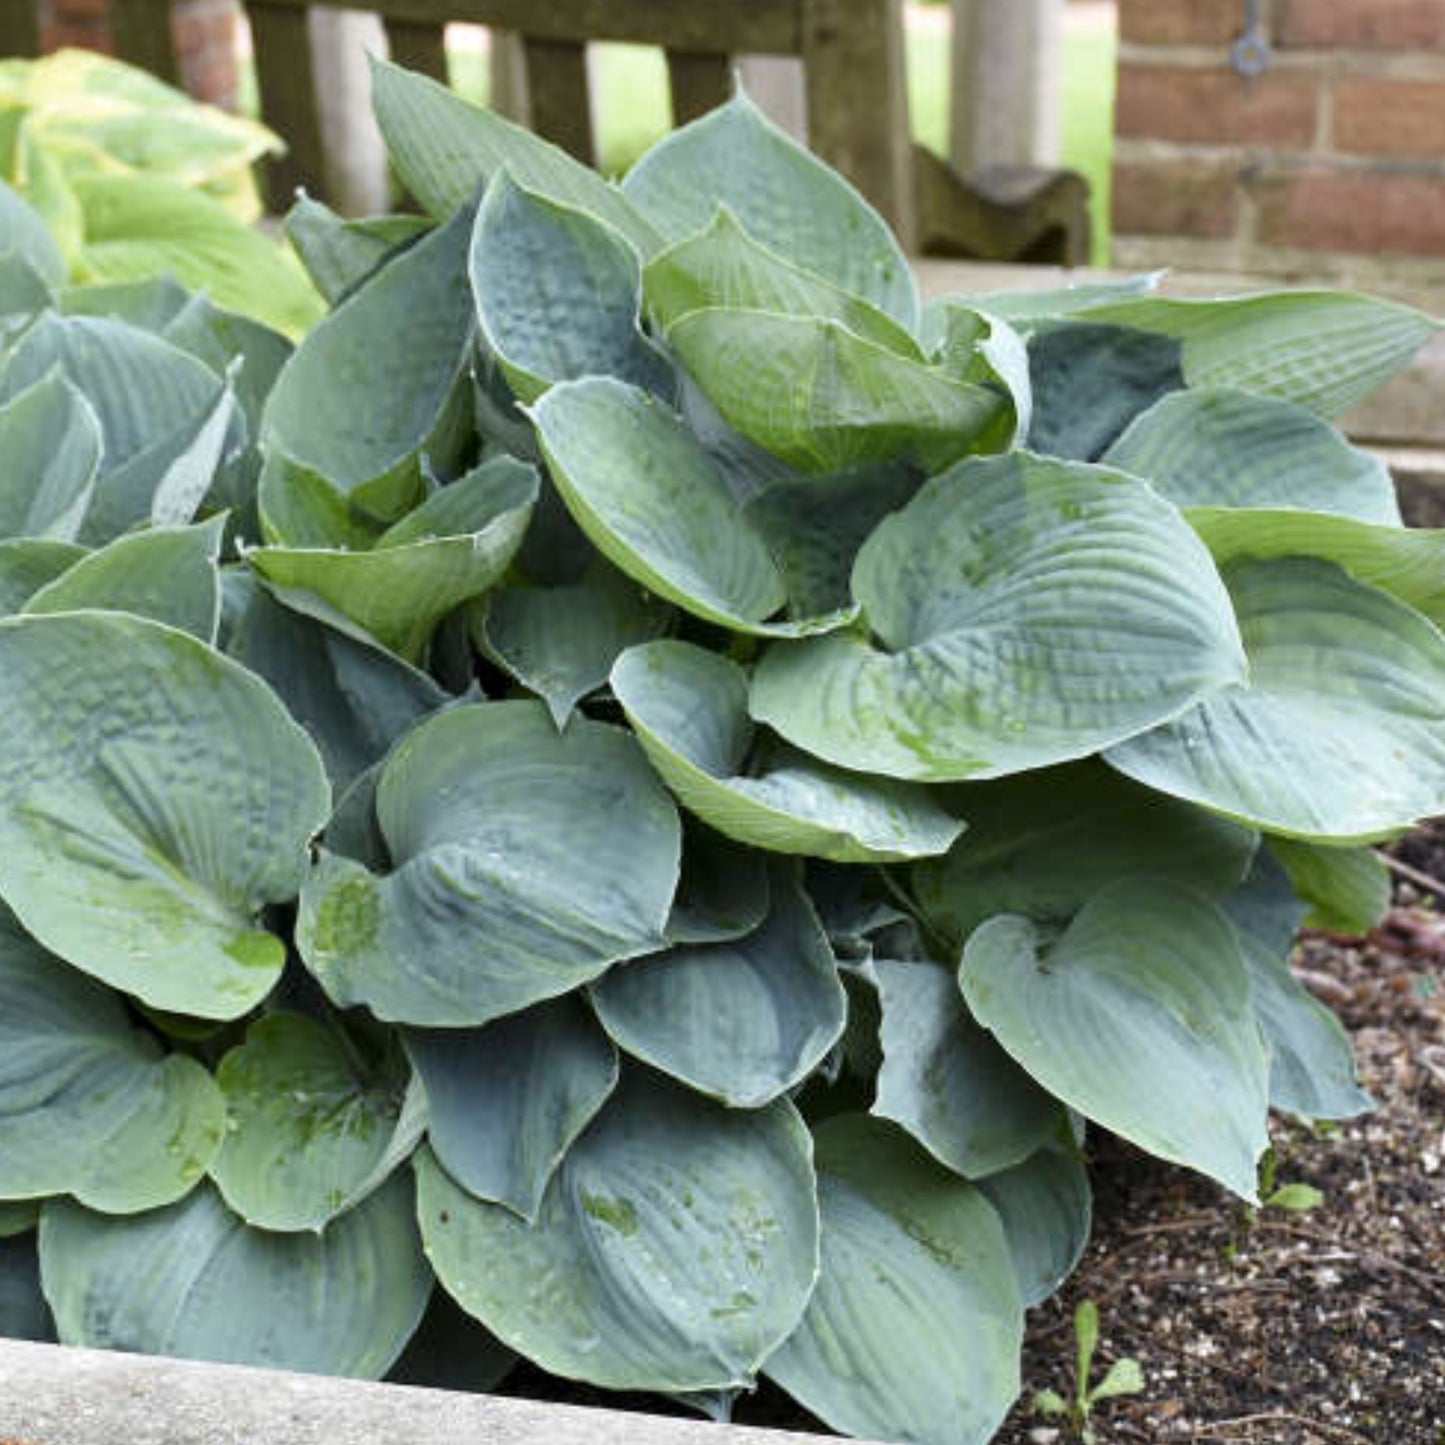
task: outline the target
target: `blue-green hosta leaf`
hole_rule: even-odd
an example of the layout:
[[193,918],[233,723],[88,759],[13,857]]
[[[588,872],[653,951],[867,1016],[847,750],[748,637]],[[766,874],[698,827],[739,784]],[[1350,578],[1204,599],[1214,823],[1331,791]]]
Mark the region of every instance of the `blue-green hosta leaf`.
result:
[[750,846],[847,862],[897,861],[944,852],[966,825],[940,808],[922,788],[843,772],[783,748],[755,759],[756,730],[747,715],[747,675],[725,657],[682,641],[659,641],[628,650],[613,669],[612,688],[655,768],[683,805],[720,833]]
[[879,960],[874,963],[882,1007],[881,1037],[883,1056],[872,1113],[899,1124],[940,1162],[965,1178],[978,1179],[1018,1165],[1041,1147],[1059,1127],[1062,1112],[1056,1100],[1039,1088],[967,1012],[951,971],[930,964]]
[[0,251],[0,339],[6,339],[19,333],[32,318],[54,304],[54,296],[42,275],[27,261],[13,252]]
[[664,396],[672,391],[671,367],[640,330],[642,283],[638,253],[619,232],[587,212],[555,202],[521,187],[504,171],[492,179],[477,214],[469,258],[469,272],[482,341],[496,355],[515,394],[524,404],[536,401],[553,383],[594,375],[614,376]]
[[690,817],[684,816],[682,871],[665,931],[670,944],[704,944],[735,940],[753,932],[767,916],[770,900],[767,857],[762,851],[736,845]]
[[870,462],[907,459],[935,472],[995,439],[990,431],[1008,403],[993,388],[957,379],[861,337],[836,320],[717,308],[689,313],[673,323],[666,336],[681,363],[728,424],[745,437],[804,473],[827,474]]
[[50,614],[88,609],[124,612],[151,619],[189,633],[208,645],[214,643],[220,616],[220,588],[217,561],[226,519],[219,517],[194,526],[163,528],[126,535],[77,561],[63,574],[34,593],[21,610],[26,615]]
[[383,533],[370,551],[262,547],[246,553],[248,562],[287,606],[329,622],[338,614],[360,628],[364,634],[412,664],[421,661],[433,631],[444,616],[491,588],[505,574],[526,532],[539,481],[531,466],[500,456],[442,489]]
[[405,1045],[427,1095],[429,1145],[450,1177],[477,1199],[504,1205],[526,1221],[534,1221],[549,1181],[576,1140],[615,1089],[620,1075],[617,1052],[582,1001],[569,997],[547,1002],[475,1030],[408,1030]]
[[540,703],[516,701],[454,708],[421,723],[394,748],[377,783],[377,817],[396,871],[380,877],[351,859],[324,852],[303,889],[297,936],[302,955],[333,999],[342,1006],[363,1003],[381,1018],[422,1026],[457,1027],[482,1024],[577,988],[616,962],[659,949],[678,875],[681,832],[674,807],[629,734],[582,718],[560,735]]
[[284,218],[285,233],[311,280],[328,303],[334,305],[431,228],[433,223],[424,216],[397,214],[348,220],[302,192]]
[[53,1320],[41,1289],[36,1236],[28,1232],[18,1237],[0,1237],[0,1339],[17,1339],[50,1342],[55,1339]]
[[986,1445],[1018,1394],[1023,1315],[1009,1245],[997,1215],[977,1188],[950,1174],[887,1123],[858,1116],[839,1116],[816,1130],[823,1245],[821,1277],[800,1328],[766,1364],[767,1375],[833,1428],[854,1435],[911,1441],[921,1445]]
[[1040,1084],[1079,1112],[1162,1158],[1200,1170],[1249,1200],[1255,1199],[1257,1159],[1267,1145],[1268,1056],[1255,1015],[1249,974],[1230,920],[1201,894],[1173,882],[1133,878],[1111,885],[1091,899],[1062,933],[1054,937],[1025,917],[1001,914],[975,931],[965,947],[959,981],[974,1015]]
[[979,451],[1010,450],[1024,443],[1030,432],[1033,418],[1033,388],[1029,347],[1018,331],[1002,318],[948,301],[931,310],[931,361],[957,380],[989,386],[1005,395],[1012,406],[1000,415],[980,446]]
[[611,970],[591,991],[596,1014],[613,1039],[630,1054],[731,1107],[757,1108],[784,1094],[810,1075],[842,1035],[847,1003],[829,942],[797,881],[773,871],[770,914],[756,931],[732,942],[685,946]]
[[248,572],[240,573],[248,585],[248,598],[224,650],[269,683],[318,747],[336,794],[343,792],[359,774],[381,759],[398,738],[424,717],[454,700],[430,676],[390,653],[279,604]]
[[719,205],[727,205],[753,239],[772,252],[880,308],[911,332],[919,317],[918,289],[910,265],[884,220],[850,184],[771,123],[745,95],[669,135],[636,164],[622,183],[625,196],[671,244],[702,232],[714,218]]
[[1024,1162],[980,1182],[979,1187],[1001,1219],[1012,1254],[1024,1307],[1031,1308],[1051,1297],[1078,1264],[1087,1245],[1092,1230],[1092,1194],[1083,1157],[1072,1141],[1054,1140],[1039,1149]]
[[1282,835],[1346,843],[1367,840],[1445,810],[1445,640],[1435,626],[1392,596],[1353,580],[1333,565],[1302,556],[1261,562],[1241,561],[1224,568],[1249,657],[1249,680],[1214,694],[1177,720],[1111,749],[1106,759],[1120,771],[1151,787]]
[[859,550],[884,517],[907,504],[923,484],[922,472],[905,464],[887,463],[862,467],[835,476],[791,479],[774,483],[744,503],[744,515],[761,532],[781,572],[794,606],[805,615],[823,615],[850,607],[850,577]]
[[1185,385],[1178,341],[1115,325],[1096,324],[1091,318],[1057,324],[1032,335],[1028,344],[1033,407],[1027,445],[1036,451],[1070,459],[1093,461],[1103,457],[1134,420],[1162,398]]
[[244,434],[244,422],[229,386],[217,381],[209,398],[190,418],[100,477],[80,532],[82,542],[99,546],[146,525],[176,525],[190,521],[217,481],[239,435]]
[[[407,1073],[404,1060],[395,1054],[362,1070],[354,1049],[334,1029],[298,1013],[275,1012],[251,1024],[244,1042],[226,1053],[216,1073],[227,1111],[225,1142],[210,1171],[228,1207],[253,1227],[284,1232],[310,1230],[318,1233],[382,1181],[374,1176],[393,1145],[401,1120]],[[408,1144],[414,1147],[421,1135],[419,1119]]]
[[1390,907],[1393,883],[1387,866],[1372,849],[1327,847],[1282,837],[1270,841],[1270,849],[1289,875],[1295,894],[1311,906],[1304,920],[1306,926],[1339,934],[1364,935],[1381,923]]
[[930,326],[930,313],[954,304],[976,309],[1023,327],[1029,327],[1041,320],[1060,318],[1154,292],[1167,273],[1161,271],[1113,280],[1041,289],[1013,289],[988,293],[960,294],[938,298],[925,309],[923,328],[926,336]]
[[661,244],[654,230],[616,187],[557,147],[491,111],[473,105],[431,79],[380,60],[372,60],[372,104],[392,166],[403,185],[431,215],[443,220],[474,199],[494,176],[505,170],[516,183],[548,199],[593,214],[621,233],[645,256]]
[[58,287],[66,281],[68,269],[63,254],[41,216],[10,185],[0,182],[0,252],[14,253],[30,264],[50,285]]
[[[0,1201],[0,1239],[7,1239],[33,1230],[38,1224],[42,1200],[20,1200],[18,1201]],[[4,1330],[0,1330],[0,1335],[4,1334]]]
[[1217,898],[1229,894],[1245,877],[1258,840],[1252,830],[1134,784],[1095,761],[960,788],[950,799],[969,818],[969,830],[944,857],[919,863],[911,872],[913,894],[933,928],[957,944],[988,918],[999,913],[1022,914],[1042,923],[1067,923],[1086,901],[1107,884],[1138,875],[1172,878]]
[[559,729],[565,726],[578,702],[605,684],[615,661],[627,648],[654,640],[668,632],[674,614],[667,604],[648,596],[636,584],[599,559],[577,582],[555,587],[506,587],[492,594],[473,616],[472,632],[480,647],[516,681],[545,701]]
[[1248,510],[1202,507],[1191,509],[1186,516],[1222,569],[1237,560],[1255,558],[1313,557],[1337,565],[1357,581],[1391,594],[1445,629],[1445,530],[1420,530],[1366,523],[1345,517],[1295,510]]
[[251,1228],[228,1210],[215,1190],[204,1185],[179,1204],[130,1218],[107,1218],[62,1200],[46,1204],[39,1233],[42,1280],[63,1344],[307,1372],[378,1379],[392,1366],[422,1317],[433,1283],[417,1234],[411,1180],[403,1172],[321,1234],[279,1234]]
[[76,276],[87,281],[116,282],[170,273],[186,285],[204,289],[222,306],[253,316],[293,335],[304,331],[321,316],[322,300],[292,256],[267,235],[241,221],[217,200],[196,189],[156,176],[133,172],[120,175],[78,175],[71,181],[81,209],[85,243],[75,261]]
[[1209,557],[1175,509],[1135,478],[1099,468],[1012,452],[1003,458],[967,461],[929,482],[909,505],[883,522],[858,554],[852,588],[881,647],[853,634],[776,646],[766,653],[753,679],[750,712],[796,745],[841,766],[895,777],[937,781],[994,777],[1082,757],[1187,709],[1199,697],[1238,680],[1245,666],[1228,596]]
[[553,386],[532,412],[552,476],[575,520],[607,558],[650,590],[703,619],[739,631],[765,635],[795,635],[842,625],[845,615],[797,622],[769,622],[789,600],[785,583],[762,535],[744,516],[716,465],[678,415],[649,395],[608,377]]
[[197,419],[214,405],[217,386],[215,374],[195,357],[142,329],[106,317],[64,316],[47,313],[31,328],[6,358],[0,378],[0,399],[9,400],[57,370],[88,399],[100,423],[104,446],[103,475],[112,472]]
[[505,1207],[476,1200],[452,1182],[427,1150],[418,1155],[418,1210],[428,1255],[446,1289],[499,1338],[550,1373],[606,1387],[675,1391],[749,1385],[760,1365],[797,1325],[816,1277],[818,1253],[817,1211],[808,1134],[792,1104],[782,1100],[759,1111],[731,1112],[654,1077],[626,1073],[617,1092],[568,1154],[549,1186],[536,1222],[529,1225]]
[[[414,505],[422,492],[418,458],[441,424],[464,367],[474,325],[466,262],[472,217],[462,213],[412,247],[311,330],[278,376],[264,415],[264,437],[273,465],[263,477],[262,506],[268,516],[280,512],[282,498],[273,504],[265,489],[285,490],[292,469],[313,470],[359,506],[389,521]],[[357,397],[365,397],[363,424],[358,424]],[[283,533],[272,540],[303,543]]]
[[90,500],[101,459],[102,443],[99,419],[85,397],[61,375],[45,378],[18,394],[0,410],[0,453],[5,459],[4,475],[0,480],[0,538],[31,537],[75,541]]
[[1347,1119],[1375,1109],[1376,1101],[1359,1086],[1352,1040],[1336,1016],[1310,993],[1291,971],[1287,957],[1278,954],[1252,935],[1241,933],[1241,948],[1250,973],[1257,1013],[1270,1053],[1269,1100],[1272,1107],[1313,1119]]
[[1270,1053],[1270,1104],[1314,1120],[1349,1118],[1375,1108],[1375,1101],[1359,1086],[1352,1041],[1336,1017],[1294,977],[1289,960],[1306,905],[1297,897],[1293,881],[1274,853],[1285,840],[1274,840],[1259,856],[1247,881],[1227,903],[1251,977],[1255,1007]]
[[1336,514],[1365,522],[1399,526],[1400,515],[1390,471],[1381,460],[1349,444],[1333,427],[1308,410],[1286,400],[1223,388],[1173,392],[1136,418],[1104,456],[1105,463],[1142,477],[1179,507],[1272,508]]
[[912,333],[886,312],[814,272],[804,270],[751,239],[729,207],[721,204],[707,229],[675,244],[649,262],[642,280],[649,314],[664,331],[692,311],[723,308],[831,318],[859,336],[919,362],[925,359]]
[[1440,323],[1415,308],[1343,291],[1282,291],[1251,296],[1209,300],[1142,297],[1118,301],[1088,311],[1088,320],[1130,327],[1179,341],[1185,379],[1191,387],[1231,387],[1290,400],[1328,418],[1343,413],[1391,378],[1440,328]]
[[201,1178],[222,1144],[226,1108],[213,1079],[197,1061],[180,1054],[166,1054],[151,1033],[134,1026],[117,994],[63,964],[27,937],[10,916],[0,916],[0,1195],[10,1199],[70,1194],[97,1211],[128,1214],[168,1204],[185,1195]]
[[306,843],[324,822],[329,791],[317,751],[263,682],[190,636],[141,618],[109,613],[70,613],[0,621],[0,727],[7,741],[0,759],[0,892],[38,941],[77,967],[157,1008],[208,1018],[237,1018],[261,1000],[278,979],[287,953],[281,940],[256,924],[263,907],[295,898],[306,866]]
[[43,539],[22,538],[0,540],[0,617],[17,613],[37,591],[55,580],[76,563],[88,555],[86,548],[73,543]]

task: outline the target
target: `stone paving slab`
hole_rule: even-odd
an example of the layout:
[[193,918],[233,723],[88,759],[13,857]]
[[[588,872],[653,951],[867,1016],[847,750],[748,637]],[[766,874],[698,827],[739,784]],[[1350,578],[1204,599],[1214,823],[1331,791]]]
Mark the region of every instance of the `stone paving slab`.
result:
[[523,1401],[0,1340],[0,1445],[819,1445],[825,1437]]

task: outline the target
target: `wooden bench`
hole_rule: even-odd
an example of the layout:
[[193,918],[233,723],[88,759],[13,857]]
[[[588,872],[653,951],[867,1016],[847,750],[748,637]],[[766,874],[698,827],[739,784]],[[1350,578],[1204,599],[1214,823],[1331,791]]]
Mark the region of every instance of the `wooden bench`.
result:
[[[733,58],[741,53],[801,56],[806,74],[809,141],[819,155],[850,178],[888,219],[908,249],[955,256],[1077,264],[1087,261],[1090,236],[1086,183],[1072,172],[1030,171],[967,181],[910,139],[901,0],[364,0],[363,7],[381,16],[393,60],[447,83],[446,23],[472,23],[519,36],[532,127],[588,163],[595,159],[585,47],[596,40],[660,45],[666,54],[675,122],[681,125],[723,102],[731,95]],[[299,185],[324,197],[324,154],[316,69],[305,0],[244,0],[252,30],[262,116],[289,143],[289,154],[271,164],[266,186],[273,209],[285,210]],[[173,83],[179,78],[168,0],[108,0],[118,55]],[[38,52],[37,0],[0,0],[0,53],[25,55]]]

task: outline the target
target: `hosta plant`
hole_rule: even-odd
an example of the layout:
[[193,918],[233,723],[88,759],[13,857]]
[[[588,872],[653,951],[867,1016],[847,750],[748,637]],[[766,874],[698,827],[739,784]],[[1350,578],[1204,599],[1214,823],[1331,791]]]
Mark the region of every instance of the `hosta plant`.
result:
[[67,48],[38,60],[0,60],[0,179],[19,190],[45,218],[60,247],[72,282],[93,284],[141,281],[168,273],[223,305],[295,334],[317,319],[322,304],[292,255],[251,225],[262,212],[253,163],[283,148],[277,136],[256,122],[201,103],[135,67],[93,52]]
[[[288,229],[333,310],[294,351],[166,288],[32,297],[6,321],[0,711],[7,743],[0,766],[0,1214],[6,1327],[87,1345],[487,1388],[520,1356],[558,1377],[675,1396],[718,1414],[765,1377],[841,1432],[941,1445],[987,1441],[1017,1396],[1023,1315],[1068,1275],[1089,1234],[1088,1135],[1102,1127],[1253,1200],[1270,1107],[1325,1119],[1365,1110],[1346,1036],[1287,966],[1304,915],[1361,928],[1380,902],[1374,843],[1445,807],[1445,536],[1403,530],[1387,474],[1328,421],[1397,370],[1437,327],[1415,311],[1346,294],[1298,292],[1198,303],[1159,298],[1146,284],[920,302],[907,261],[874,211],[740,99],[660,144],[618,187],[421,77],[381,66],[374,99],[396,172],[429,215],[348,223],[303,202]],[[11,252],[46,251],[32,216],[9,206]]]

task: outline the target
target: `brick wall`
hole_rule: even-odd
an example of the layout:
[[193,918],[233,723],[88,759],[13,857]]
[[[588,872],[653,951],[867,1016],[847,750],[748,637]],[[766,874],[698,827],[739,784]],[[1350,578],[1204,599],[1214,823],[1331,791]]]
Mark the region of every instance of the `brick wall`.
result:
[[[173,27],[184,89],[199,99],[234,109],[238,95],[237,32],[238,11],[236,0],[176,0],[172,7]],[[41,0],[42,47],[48,52],[66,45],[115,53],[106,0]]]
[[1272,65],[1252,86],[1230,68],[1230,49],[1244,27],[1246,0],[1120,0],[1121,37],[1115,175],[1116,264],[1129,267],[1182,266],[1198,269],[1260,272],[1432,289],[1445,286],[1445,0],[1263,0],[1263,16],[1273,49]]

